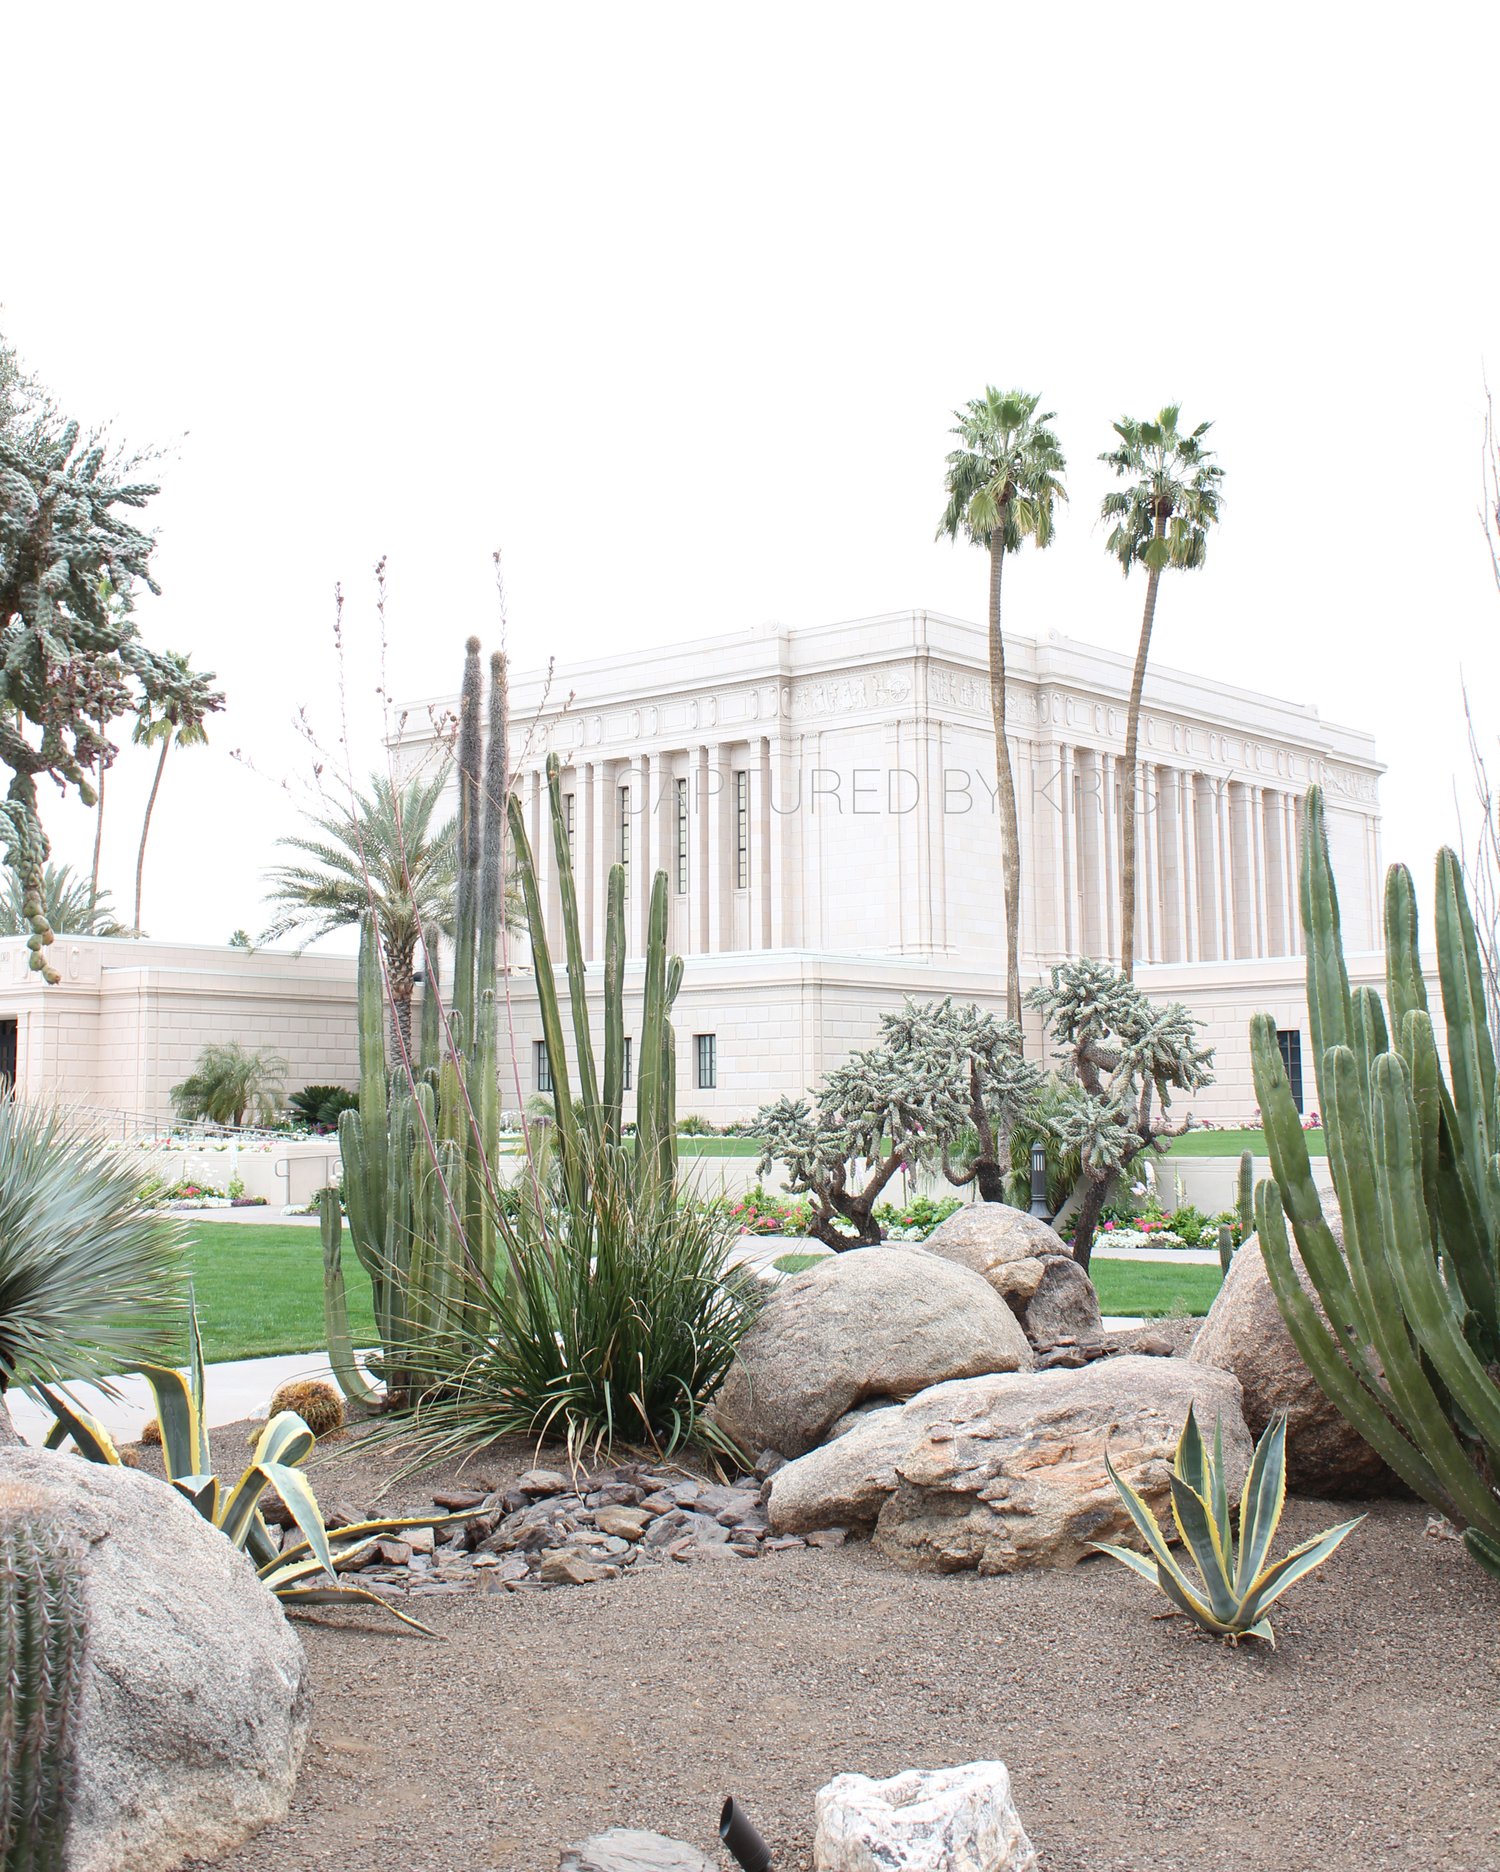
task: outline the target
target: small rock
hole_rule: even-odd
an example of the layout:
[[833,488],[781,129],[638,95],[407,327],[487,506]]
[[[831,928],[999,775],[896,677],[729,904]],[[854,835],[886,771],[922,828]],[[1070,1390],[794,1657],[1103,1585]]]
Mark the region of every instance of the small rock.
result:
[[763,1551],[768,1552],[785,1550],[804,1547],[806,1543],[802,1536],[778,1535],[768,1538],[763,1545]]
[[406,1566],[412,1558],[412,1547],[404,1540],[388,1537],[375,1542],[371,1557],[386,1566]]
[[650,1517],[641,1507],[606,1505],[595,1511],[595,1521],[598,1528],[607,1536],[616,1537],[626,1540],[636,1540],[642,1537],[650,1522]]
[[718,1863],[689,1844],[653,1832],[616,1827],[568,1847],[560,1856],[558,1872],[718,1872]]
[[657,1491],[643,1497],[639,1505],[649,1513],[657,1515],[668,1513],[676,1507],[675,1499],[669,1492]]
[[539,1468],[528,1471],[519,1478],[515,1487],[532,1496],[542,1496],[566,1494],[570,1486],[568,1479],[558,1471]]
[[405,1531],[402,1538],[415,1555],[432,1555],[435,1548],[435,1536],[432,1527],[414,1527]]
[[593,1509],[603,1506],[626,1506],[638,1504],[644,1492],[639,1486],[624,1482],[611,1482],[589,1493],[586,1498],[586,1504]]
[[453,1490],[436,1493],[432,1496],[433,1505],[447,1512],[461,1512],[468,1509],[481,1507],[487,1499],[487,1492],[472,1490]]
[[763,1449],[757,1459],[754,1472],[762,1481],[767,1481],[781,1467],[786,1463],[787,1459],[774,1449]]
[[610,1576],[612,1569],[585,1559],[569,1549],[554,1549],[543,1556],[538,1576],[544,1584],[561,1585],[579,1585],[597,1582]]
[[976,1872],[1033,1872],[1038,1860],[1012,1801],[1008,1771],[1001,1761],[989,1761],[927,1772],[911,1770],[880,1782],[855,1773],[840,1775],[816,1793],[815,1872]]
[[667,1491],[678,1505],[685,1506],[698,1503],[701,1491],[700,1483],[690,1479],[673,1482]]
[[835,1548],[843,1545],[847,1537],[847,1529],[835,1526],[816,1530],[807,1533],[803,1538],[807,1545],[822,1548]]

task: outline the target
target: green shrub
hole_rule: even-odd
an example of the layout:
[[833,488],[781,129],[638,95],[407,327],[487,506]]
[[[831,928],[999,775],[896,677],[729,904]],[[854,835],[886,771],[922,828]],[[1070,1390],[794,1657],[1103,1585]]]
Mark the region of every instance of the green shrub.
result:
[[178,1118],[184,1121],[207,1120],[213,1124],[242,1126],[250,1114],[259,1125],[269,1126],[276,1117],[288,1064],[284,1058],[266,1049],[247,1051],[236,1041],[206,1045],[190,1077],[169,1090]]
[[699,1114],[688,1114],[677,1119],[675,1129],[679,1136],[715,1136],[719,1134],[718,1129],[712,1121]]
[[314,1130],[329,1131],[337,1129],[339,1117],[343,1111],[358,1108],[358,1094],[342,1086],[313,1084],[305,1086],[287,1100],[288,1109]]
[[756,1183],[739,1198],[727,1201],[727,1212],[738,1232],[761,1235],[807,1236],[812,1216],[811,1202],[805,1197],[792,1197],[766,1190],[762,1184]]

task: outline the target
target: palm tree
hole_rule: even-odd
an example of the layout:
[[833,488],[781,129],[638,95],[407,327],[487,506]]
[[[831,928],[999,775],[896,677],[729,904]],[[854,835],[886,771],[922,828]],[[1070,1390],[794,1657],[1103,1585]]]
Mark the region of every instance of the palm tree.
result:
[[206,1045],[189,1077],[169,1090],[180,1120],[205,1120],[220,1125],[243,1126],[250,1111],[260,1126],[272,1125],[281,1102],[288,1065],[286,1058],[263,1048],[248,1052],[236,1041]]
[[[175,654],[171,656],[181,678],[181,690],[175,695],[155,701],[148,698],[137,717],[131,740],[138,746],[160,745],[160,754],[144,814],[136,871],[134,922],[136,934],[140,935],[144,864],[149,831],[167,757],[172,746],[187,747],[207,745],[205,721],[207,709],[188,699],[197,679],[186,658]],[[222,697],[208,702],[208,707],[222,706]]]
[[[127,936],[130,932],[113,916],[109,890],[94,890],[82,879],[73,877],[70,866],[47,863],[43,876],[43,909],[52,930],[59,935]],[[18,873],[7,866],[0,896],[0,935],[22,935],[30,933],[31,923],[24,909],[25,887]]]
[[1006,1017],[1019,1024],[1022,1014],[1019,962],[1020,853],[1015,787],[1006,729],[1006,669],[1000,609],[1004,558],[1031,538],[1040,549],[1053,541],[1055,501],[1067,498],[1062,479],[1067,463],[1051,425],[1054,413],[1037,414],[1038,396],[1015,390],[1003,394],[991,387],[954,415],[960,446],[948,455],[946,481],[949,499],[936,535],[956,539],[960,534],[988,551],[990,563],[988,617],[991,703],[994,733],[1007,947]]
[[1120,444],[1099,457],[1128,485],[1107,495],[1101,505],[1101,519],[1114,523],[1106,543],[1126,577],[1137,561],[1147,570],[1145,602],[1127,710],[1122,801],[1121,905],[1121,967],[1127,978],[1133,974],[1136,898],[1136,809],[1137,757],[1141,703],[1161,571],[1167,567],[1195,569],[1205,562],[1208,528],[1218,520],[1222,469],[1202,441],[1212,423],[1205,422],[1186,435],[1179,430],[1180,405],[1167,405],[1152,422],[1126,418],[1114,425]]
[[348,807],[308,816],[318,836],[282,838],[278,843],[308,860],[275,868],[267,876],[269,900],[283,909],[261,938],[270,942],[295,930],[307,931],[309,941],[338,929],[357,926],[365,909],[373,910],[382,941],[398,1048],[409,1053],[415,964],[423,929],[432,925],[450,937],[454,929],[457,874],[457,821],[452,816],[434,829],[434,817],[449,778],[445,770],[424,778],[417,775],[398,787],[386,773],[374,773],[368,794],[355,792]]

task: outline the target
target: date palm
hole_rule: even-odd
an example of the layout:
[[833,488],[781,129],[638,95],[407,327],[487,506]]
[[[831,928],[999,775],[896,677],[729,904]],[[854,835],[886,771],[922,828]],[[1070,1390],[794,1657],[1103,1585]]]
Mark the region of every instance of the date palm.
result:
[[[109,890],[94,890],[86,880],[74,877],[69,866],[49,863],[44,868],[41,893],[44,913],[52,930],[59,935],[128,936],[131,932],[114,917]],[[25,910],[25,884],[17,872],[7,866],[0,892],[0,935],[25,935],[31,927]]]
[[1019,963],[1020,859],[1015,783],[1007,736],[1007,682],[1001,606],[1004,559],[1030,539],[1041,549],[1053,541],[1055,502],[1067,499],[1062,477],[1066,468],[1065,456],[1051,427],[1053,413],[1037,414],[1039,396],[1017,390],[1003,393],[992,387],[955,413],[959,446],[947,455],[947,503],[936,537],[965,538],[989,553],[988,640],[1007,948],[1006,1018],[1019,1023],[1022,1014]]
[[[134,917],[135,934],[141,934],[141,915],[145,858],[150,828],[168,755],[173,745],[184,748],[207,745],[208,739],[205,722],[209,709],[223,706],[219,696],[201,706],[190,696],[195,675],[187,658],[170,652],[170,659],[181,682],[177,693],[162,700],[147,699],[138,715],[131,739],[137,746],[159,746],[160,752],[144,814],[136,870]],[[211,675],[197,680],[207,682]]]
[[1133,971],[1136,911],[1136,824],[1137,760],[1142,696],[1161,574],[1168,567],[1187,570],[1201,567],[1206,557],[1208,529],[1218,521],[1223,470],[1202,440],[1212,424],[1204,421],[1189,433],[1179,430],[1180,405],[1167,405],[1154,420],[1123,419],[1114,425],[1120,443],[1099,457],[1126,485],[1107,494],[1101,505],[1101,519],[1113,525],[1105,544],[1127,577],[1137,562],[1146,568],[1145,602],[1127,709],[1122,800],[1121,907],[1121,966],[1127,978]]
[[415,965],[423,929],[433,926],[451,937],[454,928],[458,857],[456,818],[434,823],[449,775],[442,771],[396,784],[387,773],[375,772],[366,793],[354,793],[348,806],[308,817],[316,830],[313,836],[283,838],[278,844],[298,855],[298,860],[267,873],[268,899],[281,913],[268,925],[263,940],[274,940],[295,930],[313,940],[340,928],[357,927],[365,910],[373,910],[384,951],[398,1051],[409,1052]]

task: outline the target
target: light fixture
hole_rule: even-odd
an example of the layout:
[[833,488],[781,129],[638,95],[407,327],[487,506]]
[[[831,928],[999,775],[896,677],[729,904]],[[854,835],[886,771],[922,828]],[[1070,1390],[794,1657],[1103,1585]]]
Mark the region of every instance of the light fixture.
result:
[[1047,1163],[1045,1145],[1037,1138],[1031,1148],[1031,1199],[1029,1212],[1032,1216],[1047,1222],[1051,1220],[1047,1194]]

